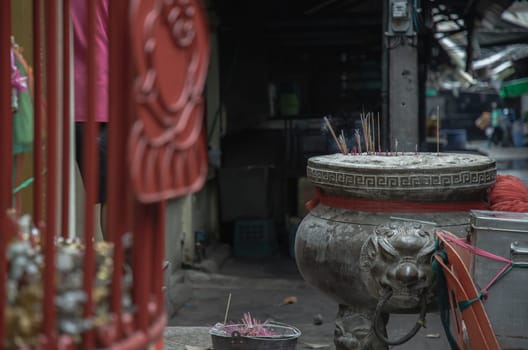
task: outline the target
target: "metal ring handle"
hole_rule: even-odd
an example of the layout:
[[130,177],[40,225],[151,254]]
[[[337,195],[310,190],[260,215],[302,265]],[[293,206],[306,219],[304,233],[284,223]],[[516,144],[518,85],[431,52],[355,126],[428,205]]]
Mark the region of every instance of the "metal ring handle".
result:
[[393,340],[388,339],[383,333],[379,326],[380,324],[382,309],[392,296],[393,293],[392,290],[388,290],[386,294],[380,299],[375,310],[374,318],[372,327],[377,338],[382,342],[387,345],[400,345],[408,341],[415,336],[421,327],[425,327],[425,319],[427,308],[425,293],[421,296],[421,308],[419,317],[414,326],[409,333],[399,339]]

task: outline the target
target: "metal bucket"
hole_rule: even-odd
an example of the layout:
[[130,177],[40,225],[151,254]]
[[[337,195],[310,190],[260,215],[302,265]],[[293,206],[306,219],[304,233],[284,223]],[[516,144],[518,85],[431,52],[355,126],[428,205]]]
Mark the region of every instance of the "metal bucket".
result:
[[[232,335],[228,335],[224,329],[224,325],[220,323],[216,324],[210,331],[212,339],[213,350],[295,350],[298,338],[301,334],[300,330],[294,327],[285,324],[274,322],[270,322],[263,326],[264,327],[277,335],[272,336],[262,337],[244,336],[234,331]],[[233,326],[244,326],[242,324]]]

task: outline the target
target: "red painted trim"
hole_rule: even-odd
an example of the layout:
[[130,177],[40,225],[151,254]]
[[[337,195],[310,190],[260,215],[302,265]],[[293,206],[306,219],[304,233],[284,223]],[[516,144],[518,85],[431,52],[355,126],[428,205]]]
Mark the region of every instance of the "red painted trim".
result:
[[332,207],[353,210],[353,211],[374,212],[405,213],[449,212],[462,211],[468,211],[472,209],[478,209],[485,210],[489,208],[488,204],[483,201],[468,201],[422,202],[391,200],[379,200],[329,195],[324,193],[320,188],[316,188],[316,197],[305,204],[310,211],[319,204],[323,204]]

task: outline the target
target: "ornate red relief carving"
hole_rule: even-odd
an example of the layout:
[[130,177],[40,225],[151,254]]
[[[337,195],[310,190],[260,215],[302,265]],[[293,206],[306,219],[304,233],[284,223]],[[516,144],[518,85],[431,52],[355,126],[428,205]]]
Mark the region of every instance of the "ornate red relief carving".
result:
[[207,24],[203,10],[198,0],[143,0],[133,2],[131,25],[132,47],[137,79],[134,88],[134,95],[137,106],[138,114],[132,128],[129,146],[133,186],[139,200],[145,202],[154,202],[186,194],[199,190],[203,184],[207,173],[207,149],[204,128],[204,104],[202,94],[207,73],[209,53]]

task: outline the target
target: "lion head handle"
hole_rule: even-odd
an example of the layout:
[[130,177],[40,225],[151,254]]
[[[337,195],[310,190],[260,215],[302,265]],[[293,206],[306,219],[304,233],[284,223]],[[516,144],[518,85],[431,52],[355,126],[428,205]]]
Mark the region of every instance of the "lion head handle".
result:
[[403,309],[416,307],[423,293],[431,287],[432,282],[431,257],[434,251],[434,225],[421,222],[391,220],[390,222],[377,226],[374,231],[365,242],[361,251],[360,261],[362,278],[372,296],[377,299],[388,290],[392,290],[393,296],[389,303],[394,308]]

